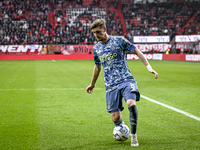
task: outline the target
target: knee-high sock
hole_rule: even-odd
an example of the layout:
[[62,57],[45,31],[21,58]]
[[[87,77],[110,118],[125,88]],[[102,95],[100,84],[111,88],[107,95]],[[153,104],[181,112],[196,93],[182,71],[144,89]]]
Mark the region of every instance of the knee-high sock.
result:
[[129,117],[131,128],[131,134],[135,134],[137,129],[138,114],[137,106],[135,105],[130,106],[128,107],[129,111],[130,115],[129,113]]

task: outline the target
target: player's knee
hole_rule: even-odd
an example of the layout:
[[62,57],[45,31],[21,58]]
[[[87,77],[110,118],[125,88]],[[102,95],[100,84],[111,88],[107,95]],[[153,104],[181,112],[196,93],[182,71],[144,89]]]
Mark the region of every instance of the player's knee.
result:
[[136,105],[136,100],[132,99],[128,99],[127,101],[127,105],[128,107],[134,105]]
[[112,113],[112,120],[115,122],[119,122],[121,117],[120,113],[116,112],[117,113]]
[[119,122],[121,117],[119,116],[115,116],[112,118],[114,122]]

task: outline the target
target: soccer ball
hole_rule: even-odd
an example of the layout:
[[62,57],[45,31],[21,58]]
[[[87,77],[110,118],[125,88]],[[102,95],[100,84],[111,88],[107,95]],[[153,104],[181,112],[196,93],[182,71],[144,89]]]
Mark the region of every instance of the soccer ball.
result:
[[115,126],[115,128],[113,130],[113,137],[118,141],[124,141],[128,139],[130,134],[130,130],[128,126],[124,124],[119,124],[121,125]]

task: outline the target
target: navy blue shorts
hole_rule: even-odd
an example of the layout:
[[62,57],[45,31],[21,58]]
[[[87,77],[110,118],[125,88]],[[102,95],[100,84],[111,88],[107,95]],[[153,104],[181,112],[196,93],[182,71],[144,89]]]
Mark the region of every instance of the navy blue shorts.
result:
[[106,93],[107,112],[111,113],[119,111],[122,111],[124,109],[122,101],[122,99],[123,97],[126,102],[129,99],[133,99],[137,101],[141,100],[140,99],[140,94],[138,90],[136,82],[133,81],[129,82],[125,82],[121,84],[120,84],[118,88],[112,91]]

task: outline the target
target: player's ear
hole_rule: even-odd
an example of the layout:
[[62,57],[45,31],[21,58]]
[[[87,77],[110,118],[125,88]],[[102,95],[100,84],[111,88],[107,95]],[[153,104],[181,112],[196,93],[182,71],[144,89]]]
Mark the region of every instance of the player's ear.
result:
[[107,29],[105,26],[104,29],[105,33]]

